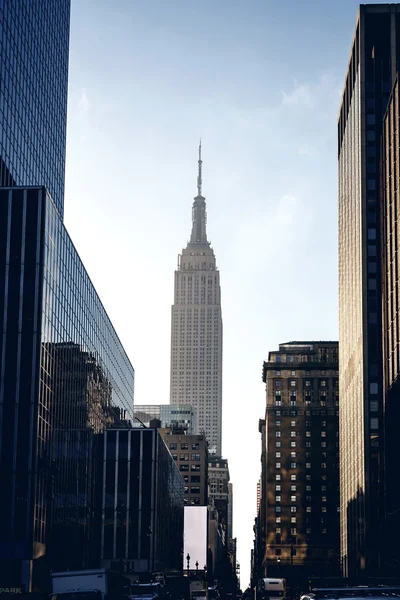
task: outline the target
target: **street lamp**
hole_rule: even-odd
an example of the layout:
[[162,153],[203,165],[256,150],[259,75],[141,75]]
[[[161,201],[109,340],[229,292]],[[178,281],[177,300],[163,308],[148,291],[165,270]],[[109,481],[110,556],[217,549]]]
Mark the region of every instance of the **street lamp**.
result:
[[196,572],[198,572],[198,570],[199,564],[197,560],[195,564],[196,568]]
[[189,576],[190,561],[190,557],[191,559],[189,552],[186,557],[187,563],[187,568],[188,574]]

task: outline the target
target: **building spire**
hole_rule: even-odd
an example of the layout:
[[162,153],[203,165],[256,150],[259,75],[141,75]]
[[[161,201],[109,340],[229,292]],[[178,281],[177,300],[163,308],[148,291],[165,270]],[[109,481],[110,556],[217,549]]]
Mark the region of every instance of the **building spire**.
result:
[[208,244],[206,232],[206,208],[205,199],[202,195],[202,169],[201,146],[201,140],[200,138],[199,147],[198,170],[197,185],[198,193],[194,200],[192,211],[192,229],[190,243],[199,244]]
[[198,196],[202,196],[202,168],[201,149],[201,139],[200,137],[199,147],[199,151],[198,168],[197,186],[198,190]]

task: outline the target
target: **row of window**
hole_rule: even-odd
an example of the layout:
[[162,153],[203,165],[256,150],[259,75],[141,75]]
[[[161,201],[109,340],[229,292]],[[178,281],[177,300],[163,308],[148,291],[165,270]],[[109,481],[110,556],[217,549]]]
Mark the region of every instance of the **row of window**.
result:
[[[190,467],[190,471],[195,472],[200,472],[201,470],[201,465],[197,464],[191,464]],[[189,470],[189,465],[187,464],[180,464],[179,466],[179,470],[182,472],[188,472]]]
[[[179,460],[182,461],[189,461],[189,454],[187,453],[183,454],[180,454],[179,456]],[[196,453],[195,454],[191,454],[191,460],[194,461],[200,461],[200,454]],[[171,453],[172,457],[175,461],[178,460],[178,454],[174,453]]]
[[[190,493],[193,494],[200,494],[200,486],[191,486],[190,489]],[[184,488],[184,492],[185,494],[189,493],[189,486],[185,486]]]
[[[181,443],[180,445],[180,449],[183,450],[188,450],[189,448],[189,444],[187,443]],[[177,443],[170,443],[169,447],[170,447],[171,450],[177,450]],[[193,443],[192,446],[192,450],[199,450],[199,443]]]
[[[290,433],[290,437],[295,437],[301,434],[300,433],[293,430],[291,430]],[[327,432],[325,430],[321,430],[320,435],[321,433],[321,437],[325,437],[327,436]],[[281,432],[280,430],[276,430],[275,435],[275,437],[281,437]],[[311,431],[307,430],[309,431],[304,432],[306,433],[306,437],[311,437]]]

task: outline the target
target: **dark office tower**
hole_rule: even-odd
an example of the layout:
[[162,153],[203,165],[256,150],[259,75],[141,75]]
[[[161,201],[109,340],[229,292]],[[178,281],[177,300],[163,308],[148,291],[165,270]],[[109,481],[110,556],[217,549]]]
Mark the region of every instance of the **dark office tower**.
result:
[[397,74],[384,120],[382,152],[382,212],[383,304],[384,399],[385,413],[385,444],[386,522],[382,532],[386,533],[384,548],[384,563],[393,573],[397,574],[400,555],[398,540],[400,533],[400,504],[398,490],[399,485],[398,470],[398,425],[400,417],[400,265],[398,257],[399,253],[400,187],[400,160],[399,121],[400,117],[399,94],[399,83]]
[[[307,585],[310,574],[317,576],[338,576],[340,572],[339,551],[339,475],[338,420],[339,402],[338,369],[338,342],[314,342],[280,343],[278,351],[270,352],[268,360],[263,367],[263,380],[266,384],[266,407],[265,420],[260,421],[259,428],[263,438],[260,510],[257,517],[263,521],[257,524],[256,570],[258,577],[285,577],[292,590],[293,597]],[[260,548],[260,543],[264,544],[263,553]]]
[[58,210],[63,214],[67,102],[70,0],[1,0],[0,5],[0,186],[25,185],[46,186]]
[[95,494],[97,437],[108,427],[126,427],[133,414],[134,371],[62,222],[61,216],[45,188],[13,188],[0,188],[0,538],[0,578],[5,587],[18,587],[23,583],[28,590],[34,588],[46,591],[45,566],[49,564],[56,569],[95,567],[96,534],[94,525],[96,502]]
[[157,430],[150,428],[141,429],[109,430],[104,434],[104,482],[102,498],[101,553],[101,563],[103,567],[134,574],[174,571],[181,571],[182,567],[184,520],[184,487],[183,480],[173,459]]
[[339,195],[339,319],[340,367],[341,537],[341,547],[343,574],[351,576],[384,574],[386,566],[382,553],[384,545],[381,529],[385,514],[385,456],[385,405],[383,389],[382,288],[381,257],[382,253],[381,218],[382,191],[380,177],[382,124],[399,61],[400,37],[400,5],[394,4],[360,5],[338,121]]

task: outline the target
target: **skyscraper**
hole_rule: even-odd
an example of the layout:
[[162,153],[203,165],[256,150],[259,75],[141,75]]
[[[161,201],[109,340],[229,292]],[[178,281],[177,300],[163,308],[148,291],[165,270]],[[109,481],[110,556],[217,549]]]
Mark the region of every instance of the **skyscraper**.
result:
[[46,186],[58,210],[63,215],[66,136],[70,0],[3,0],[0,5],[0,186],[25,185]]
[[341,554],[344,575],[382,574],[388,565],[383,558],[384,543],[384,521],[387,510],[385,495],[390,456],[385,450],[387,404],[384,399],[383,383],[382,287],[381,256],[385,254],[385,242],[381,237],[382,194],[381,181],[383,119],[395,78],[400,56],[400,5],[396,4],[360,5],[338,121],[339,199],[339,328],[340,420]]
[[126,427],[133,412],[134,371],[63,223],[65,151],[70,0],[1,0],[0,5],[0,484],[0,579],[5,587],[25,587],[25,591],[51,592],[50,569],[96,566],[96,542],[95,521],[99,506],[95,488],[98,474],[96,460],[99,436],[107,427]]
[[199,431],[204,431],[208,440],[210,454],[221,454],[222,396],[222,345],[223,339],[221,305],[220,281],[214,253],[206,234],[206,204],[202,192],[202,161],[200,144],[199,151],[197,187],[199,192],[194,199],[192,213],[192,230],[190,240],[178,259],[178,267],[175,273],[174,300],[171,318],[171,356],[170,403],[175,404],[189,403],[196,408]]
[[400,328],[400,278],[398,225],[400,213],[400,183],[399,160],[400,147],[399,134],[400,111],[399,100],[399,73],[397,74],[384,120],[382,168],[382,198],[381,202],[382,230],[382,256],[383,342],[384,368],[383,386],[385,413],[385,484],[386,516],[384,543],[384,563],[393,574],[397,574],[400,555],[398,542],[400,531],[400,503],[398,493],[398,425],[400,417]]

